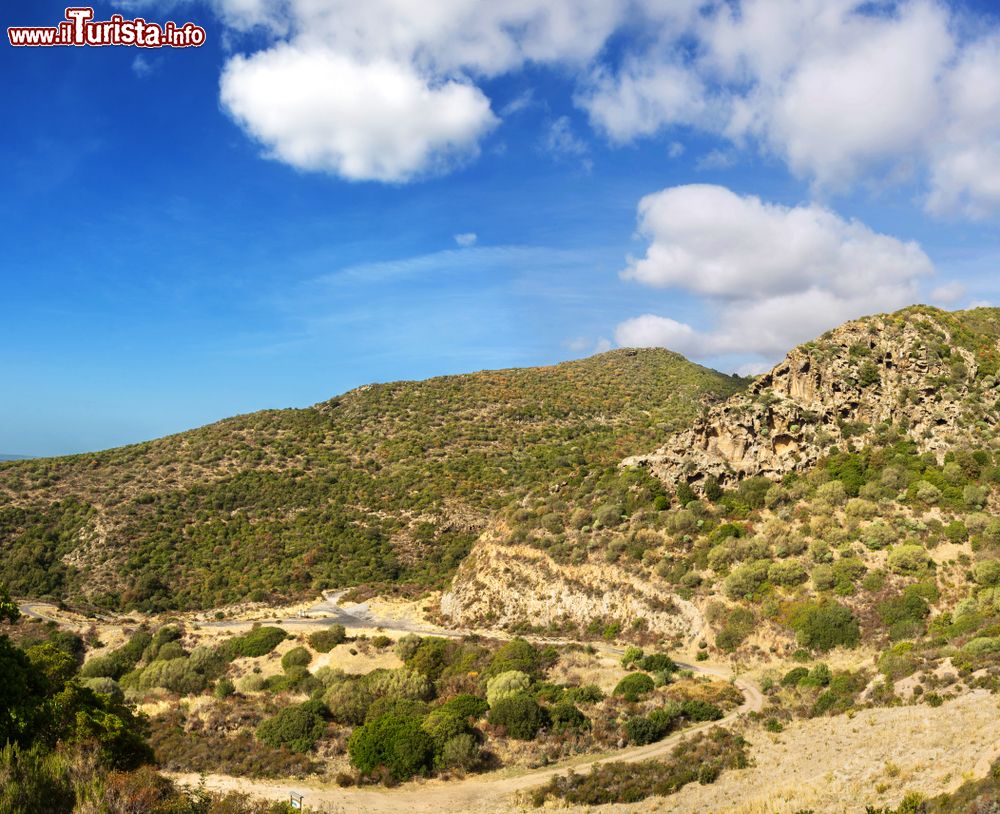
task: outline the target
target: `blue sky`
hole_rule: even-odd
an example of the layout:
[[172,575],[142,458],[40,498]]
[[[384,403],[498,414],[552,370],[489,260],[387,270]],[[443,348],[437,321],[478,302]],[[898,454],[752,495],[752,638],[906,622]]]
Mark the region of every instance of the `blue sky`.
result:
[[[313,3],[212,2],[97,4],[96,15],[197,22],[209,33],[205,47],[186,49],[0,47],[6,181],[0,190],[4,334],[1,350],[0,452],[46,455],[92,450],[167,434],[240,412],[315,403],[364,382],[555,362],[623,344],[664,344],[723,370],[760,370],[792,345],[850,317],[924,300],[955,308],[1000,300],[994,269],[1000,254],[1000,84],[980,80],[1000,73],[1000,41],[986,5],[757,2],[682,10],[683,3],[618,0],[478,5],[472,0],[442,0],[433,14],[403,0],[365,16],[358,5],[331,1],[320,18]],[[4,5],[4,25],[55,25],[63,16],[63,4],[13,0]]]

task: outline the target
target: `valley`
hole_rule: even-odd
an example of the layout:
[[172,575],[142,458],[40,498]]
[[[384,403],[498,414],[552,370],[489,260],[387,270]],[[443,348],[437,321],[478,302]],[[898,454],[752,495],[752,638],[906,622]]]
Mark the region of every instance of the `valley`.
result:
[[543,806],[615,811],[705,811],[776,814],[875,810],[881,814],[987,811],[1000,791],[1000,470],[1000,314],[993,308],[954,313],[918,306],[851,322],[791,351],[774,369],[751,382],[701,368],[668,351],[622,350],[563,365],[365,387],[305,410],[259,413],[141,445],[91,455],[0,464],[0,580],[17,599],[22,618],[5,628],[13,643],[46,671],[56,649],[75,662],[49,679],[56,696],[78,686],[141,714],[152,760],[177,794],[240,793],[276,806],[297,790],[315,811],[523,811]]

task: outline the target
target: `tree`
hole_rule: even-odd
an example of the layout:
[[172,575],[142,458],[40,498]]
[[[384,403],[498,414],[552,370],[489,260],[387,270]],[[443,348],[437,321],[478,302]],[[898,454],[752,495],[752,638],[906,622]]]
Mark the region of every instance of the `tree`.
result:
[[348,750],[351,762],[362,774],[371,775],[383,766],[394,780],[403,781],[430,769],[434,758],[434,740],[421,726],[421,721],[416,717],[388,714],[356,729],[349,739]]
[[492,725],[504,727],[509,737],[521,740],[532,740],[537,735],[538,731],[549,723],[548,715],[533,698],[525,693],[520,693],[503,698],[490,708],[489,721]]

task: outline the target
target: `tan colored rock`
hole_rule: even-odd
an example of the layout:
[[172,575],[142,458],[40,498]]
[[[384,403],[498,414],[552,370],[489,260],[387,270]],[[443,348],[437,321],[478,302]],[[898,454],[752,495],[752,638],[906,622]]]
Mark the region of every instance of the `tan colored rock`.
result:
[[692,428],[676,435],[654,453],[625,459],[623,466],[643,466],[671,485],[684,481],[699,489],[712,476],[724,484],[755,475],[779,480],[785,473],[810,467],[831,447],[851,439],[858,447],[870,443],[882,424],[903,425],[923,450],[941,453],[956,442],[973,438],[978,423],[997,424],[996,383],[992,377],[980,377],[975,354],[953,342],[946,319],[936,318],[934,309],[908,309],[893,315],[872,317],[849,323],[795,350],[744,392],[709,410]]

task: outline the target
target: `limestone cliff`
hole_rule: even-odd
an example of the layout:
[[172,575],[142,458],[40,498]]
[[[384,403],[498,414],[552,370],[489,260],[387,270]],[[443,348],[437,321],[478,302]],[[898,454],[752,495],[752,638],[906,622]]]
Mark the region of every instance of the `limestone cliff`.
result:
[[455,576],[451,588],[441,599],[441,612],[453,624],[469,627],[481,626],[512,629],[560,629],[567,625],[584,628],[593,621],[616,622],[626,628],[641,620],[646,630],[662,635],[677,636],[688,642],[700,633],[703,625],[700,613],[692,604],[670,592],[666,585],[654,584],[638,575],[611,564],[558,565],[543,551],[527,545],[502,544],[503,532],[495,529],[482,536]]
[[886,424],[904,429],[926,451],[939,452],[956,442],[962,442],[997,424],[997,337],[1000,321],[996,308],[952,314],[926,307],[915,307],[889,315],[881,315],[850,322],[790,352],[782,362],[754,382],[748,390],[707,411],[691,428],[672,437],[656,452],[626,459],[622,465],[647,467],[667,483],[686,482],[699,489],[711,477],[724,484],[753,475],[779,480],[784,474],[810,466],[829,449],[848,440],[861,447],[870,442]]

